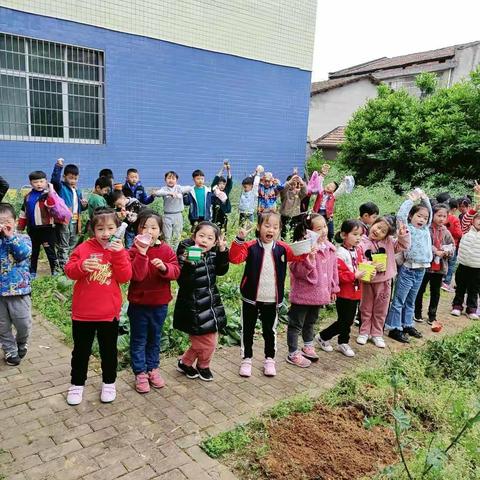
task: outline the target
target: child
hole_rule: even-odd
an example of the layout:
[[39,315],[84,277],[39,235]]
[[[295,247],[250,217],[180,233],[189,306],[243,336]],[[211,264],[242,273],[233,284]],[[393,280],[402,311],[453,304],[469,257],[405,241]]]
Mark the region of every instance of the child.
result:
[[448,258],[452,256],[454,251],[454,241],[452,236],[445,225],[448,215],[448,207],[444,204],[438,204],[433,207],[433,220],[430,229],[433,253],[433,261],[423,277],[422,283],[416,297],[415,306],[415,321],[419,322],[423,322],[422,314],[423,298],[428,283],[430,283],[430,301],[428,311],[428,324],[432,325],[436,320],[436,314],[440,297],[440,289],[443,277],[447,273],[448,267]]
[[354,357],[355,353],[351,348],[349,344],[350,334],[350,330],[354,320],[358,304],[361,297],[361,285],[360,280],[365,276],[365,272],[358,269],[359,264],[363,261],[362,251],[359,245],[362,238],[362,223],[358,220],[346,220],[342,224],[339,236],[342,242],[337,251],[338,272],[339,280],[339,291],[336,298],[336,304],[338,320],[322,331],[315,337],[322,349],[327,352],[334,351],[330,341],[333,337],[338,335],[338,350],[348,357]]
[[386,265],[376,264],[376,276],[369,282],[362,282],[362,293],[360,305],[361,323],[357,343],[364,346],[370,337],[377,348],[385,348],[385,343],[383,337],[383,329],[389,306],[392,281],[397,272],[395,255],[406,250],[410,247],[410,235],[405,225],[401,224],[397,234],[397,239],[393,238],[395,231],[393,224],[385,217],[378,217],[371,226],[367,237],[364,234],[360,245],[366,259],[375,263],[374,254],[386,254]]
[[84,386],[87,376],[88,364],[94,338],[96,333],[100,351],[103,383],[100,398],[102,402],[112,402],[116,396],[116,387],[118,321],[122,304],[122,293],[119,284],[128,282],[132,275],[132,268],[128,253],[124,248],[121,239],[112,238],[121,223],[113,208],[100,208],[94,212],[90,225],[94,237],[76,247],[65,267],[65,275],[75,281],[72,300],[72,335],[74,344],[71,363],[71,385],[68,390],[67,401],[68,405],[78,405],[82,401]]
[[151,210],[144,210],[138,217],[137,224],[138,234],[151,239],[150,244],[142,243],[145,238],[135,237],[134,245],[129,252],[132,265],[132,279],[129,286],[128,297],[129,304],[128,311],[130,322],[130,349],[132,369],[135,375],[135,388],[138,393],[147,393],[150,389],[150,385],[155,388],[161,388],[166,384],[159,372],[159,365],[160,343],[163,325],[172,296],[169,282],[178,278],[180,270],[176,256],[171,247],[162,241],[162,218]]
[[[178,361],[177,370],[191,379],[199,377],[205,381],[213,381],[213,375],[210,369],[210,363],[216,347],[217,333],[225,327],[227,322],[225,312],[216,283],[217,276],[225,275],[229,270],[228,251],[226,243],[217,226],[210,222],[201,222],[194,227],[191,239],[187,239],[181,242],[177,251],[181,272],[178,279],[179,289],[175,306],[173,323],[173,327],[190,335],[190,347]],[[194,246],[202,249],[201,258],[198,262],[189,260],[189,248]]]
[[260,177],[257,166],[257,168],[253,175],[245,178],[242,181],[242,193],[241,193],[238,207],[239,211],[239,225],[243,226],[247,220],[249,222],[254,222],[254,212],[256,211],[258,203],[258,197]]
[[[226,232],[228,220],[228,215],[231,211],[231,205],[229,197],[233,184],[231,169],[231,167],[227,160],[226,160],[212,182],[211,186],[213,194],[212,201],[212,222],[219,226],[221,231]],[[226,177],[223,176],[224,168],[227,173]]]
[[37,270],[38,259],[40,251],[40,247],[43,246],[49,263],[52,276],[57,268],[57,258],[55,250],[55,243],[56,239],[55,235],[54,220],[49,211],[49,207],[53,206],[54,202],[50,200],[46,174],[42,171],[34,171],[29,174],[30,185],[32,186],[32,190],[25,196],[18,222],[18,228],[21,232],[27,226],[27,232],[31,239],[32,247],[30,271],[31,278],[35,278]]
[[211,189],[204,184],[205,180],[205,174],[200,170],[196,170],[191,174],[194,181],[194,185],[190,191],[183,198],[185,205],[189,206],[189,212],[188,216],[193,231],[197,223],[204,221],[210,221],[212,217],[212,194]]
[[448,203],[449,207],[449,214],[448,214],[446,226],[453,238],[455,246],[454,254],[448,257],[448,269],[442,284],[441,289],[450,292],[454,292],[454,290],[451,286],[451,282],[455,269],[459,244],[462,234],[462,230],[459,218],[455,214],[455,213],[459,206],[458,200],[451,198]]
[[303,216],[301,210],[301,202],[307,193],[306,185],[301,178],[296,173],[288,177],[283,189],[280,192],[281,203],[280,210],[282,226],[281,236],[282,240],[286,238],[287,228],[289,228],[293,231],[298,224],[302,222]]
[[359,206],[359,219],[362,224],[363,230],[363,234],[367,236],[369,235],[369,230],[376,220],[379,214],[379,208],[375,203],[371,202],[367,202]]
[[61,176],[64,165],[64,160],[60,158],[56,161],[51,178],[51,182],[55,189],[72,213],[72,218],[68,224],[56,224],[55,227],[57,240],[56,245],[59,268],[63,271],[64,267],[73,248],[76,244],[78,239],[78,234],[81,233],[81,211],[86,208],[87,202],[83,200],[81,190],[77,189],[79,174],[79,170],[77,166],[73,164],[66,165],[63,172],[63,180],[61,180]]
[[276,211],[276,207],[277,200],[279,193],[284,187],[278,179],[274,178],[271,172],[266,172],[263,177],[260,179],[258,191],[258,212],[259,214],[265,211]]
[[280,214],[270,211],[259,214],[256,232],[257,239],[248,242],[244,241],[252,228],[248,229],[241,228],[231,247],[230,256],[230,261],[235,264],[246,262],[244,273],[241,281],[240,290],[242,297],[242,339],[240,377],[251,377],[253,350],[253,339],[257,319],[260,318],[265,346],[264,350],[265,356],[263,373],[267,376],[275,376],[276,330],[278,319],[278,309],[284,300],[284,287],[288,261],[301,261],[304,257],[295,257],[289,246],[277,240],[280,234],[281,224]]
[[[408,195],[408,199],[403,203],[397,215],[397,220],[407,225],[411,238],[410,248],[403,253],[403,264],[398,275],[390,308],[384,327],[389,331],[388,336],[393,339],[402,343],[409,343],[409,335],[420,339],[422,335],[414,326],[414,306],[416,297],[421,285],[426,269],[430,267],[433,258],[432,251],[432,243],[430,233],[430,227],[432,220],[432,212],[430,203],[427,196],[420,189],[416,189]],[[421,199],[421,204],[414,205],[415,201]]]
[[140,181],[139,176],[138,170],[134,168],[129,168],[127,172],[126,180],[122,188],[123,193],[127,197],[131,197],[135,198],[143,204],[147,205],[153,202],[156,196],[152,195],[148,196],[146,193],[144,188]]
[[[31,241],[27,235],[20,235],[15,232],[15,223],[16,215],[13,206],[8,203],[0,203],[0,343],[4,351],[6,364],[12,366],[17,366],[26,355],[28,346],[28,341],[32,325],[31,312],[29,261],[31,253]],[[12,326],[16,329],[16,336],[13,335]]]
[[189,186],[181,186],[177,184],[178,178],[178,174],[174,171],[169,171],[165,173],[165,186],[154,192],[154,196],[163,197],[164,204],[163,227],[163,235],[166,242],[170,244],[176,249],[180,240],[183,230],[183,211],[184,209],[183,196],[192,191],[193,187]]
[[125,233],[125,246],[128,250],[133,244],[133,240],[135,236],[135,223],[139,213],[146,207],[133,197],[126,198],[122,191],[116,190],[111,193],[111,201],[120,219],[129,225]]
[[[335,253],[335,247],[327,239],[328,230],[324,217],[318,214],[311,214],[295,229],[293,239],[297,241],[307,238],[307,229],[311,231],[317,238],[311,253],[301,262],[296,262],[289,265],[291,282],[290,299],[291,305],[288,315],[288,324],[287,337],[289,353],[286,360],[287,362],[304,368],[310,366],[311,361],[315,361],[319,358],[315,351],[313,344],[315,323],[318,318],[320,308],[336,300],[336,294],[339,290],[337,259]],[[298,334],[302,334],[304,346],[300,351],[298,348]]]
[[470,200],[472,199],[467,196],[458,199],[459,218],[460,223],[461,223],[464,216],[469,210],[471,207],[472,201]]
[[107,201],[105,197],[111,193],[111,183],[108,177],[102,176],[95,181],[94,191],[89,195],[88,200],[88,211],[89,219],[92,219],[93,214],[96,208],[104,208],[108,207]]

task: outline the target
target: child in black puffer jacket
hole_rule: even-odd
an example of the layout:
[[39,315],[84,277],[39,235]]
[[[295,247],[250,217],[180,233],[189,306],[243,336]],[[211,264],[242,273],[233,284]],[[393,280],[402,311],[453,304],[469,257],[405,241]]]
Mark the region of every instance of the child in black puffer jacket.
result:
[[[177,370],[183,373],[190,379],[199,377],[206,382],[214,379],[209,367],[214,353],[217,341],[217,332],[223,329],[226,325],[226,315],[216,283],[216,276],[226,274],[229,268],[229,255],[225,240],[220,234],[219,228],[211,222],[201,222],[195,228],[192,234],[192,238],[182,241],[177,250],[177,255],[181,269],[181,273],[178,279],[179,289],[175,306],[173,322],[174,328],[189,334],[191,345],[178,362]],[[201,249],[200,259],[195,259],[195,252],[188,251],[192,246]],[[196,368],[193,366],[196,360]]]

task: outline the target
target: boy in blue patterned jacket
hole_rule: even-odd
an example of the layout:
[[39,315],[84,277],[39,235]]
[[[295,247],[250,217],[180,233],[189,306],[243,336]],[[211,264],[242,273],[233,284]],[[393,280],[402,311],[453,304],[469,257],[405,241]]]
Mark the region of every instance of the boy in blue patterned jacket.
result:
[[[31,315],[31,302],[30,295],[31,291],[29,270],[30,266],[31,240],[27,235],[15,233],[15,221],[16,217],[14,207],[7,203],[0,203],[0,343],[5,353],[5,358],[7,365],[15,366],[19,365],[21,360],[27,354],[27,342],[30,334],[32,322]],[[13,334],[12,325],[16,328],[16,338]]]

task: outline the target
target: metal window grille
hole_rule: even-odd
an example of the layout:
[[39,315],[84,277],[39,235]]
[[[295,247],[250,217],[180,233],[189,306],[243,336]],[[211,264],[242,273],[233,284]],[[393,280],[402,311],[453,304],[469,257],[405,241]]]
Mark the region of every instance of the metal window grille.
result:
[[104,55],[101,51],[18,36],[0,32],[0,140],[12,140],[77,143],[105,143],[104,86]]

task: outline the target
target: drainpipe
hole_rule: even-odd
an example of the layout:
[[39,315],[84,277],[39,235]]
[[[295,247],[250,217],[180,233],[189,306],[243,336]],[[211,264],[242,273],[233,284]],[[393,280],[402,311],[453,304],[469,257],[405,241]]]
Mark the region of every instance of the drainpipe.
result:
[[450,87],[451,85],[451,80],[452,72],[453,68],[450,68],[449,71],[447,85],[447,87]]

